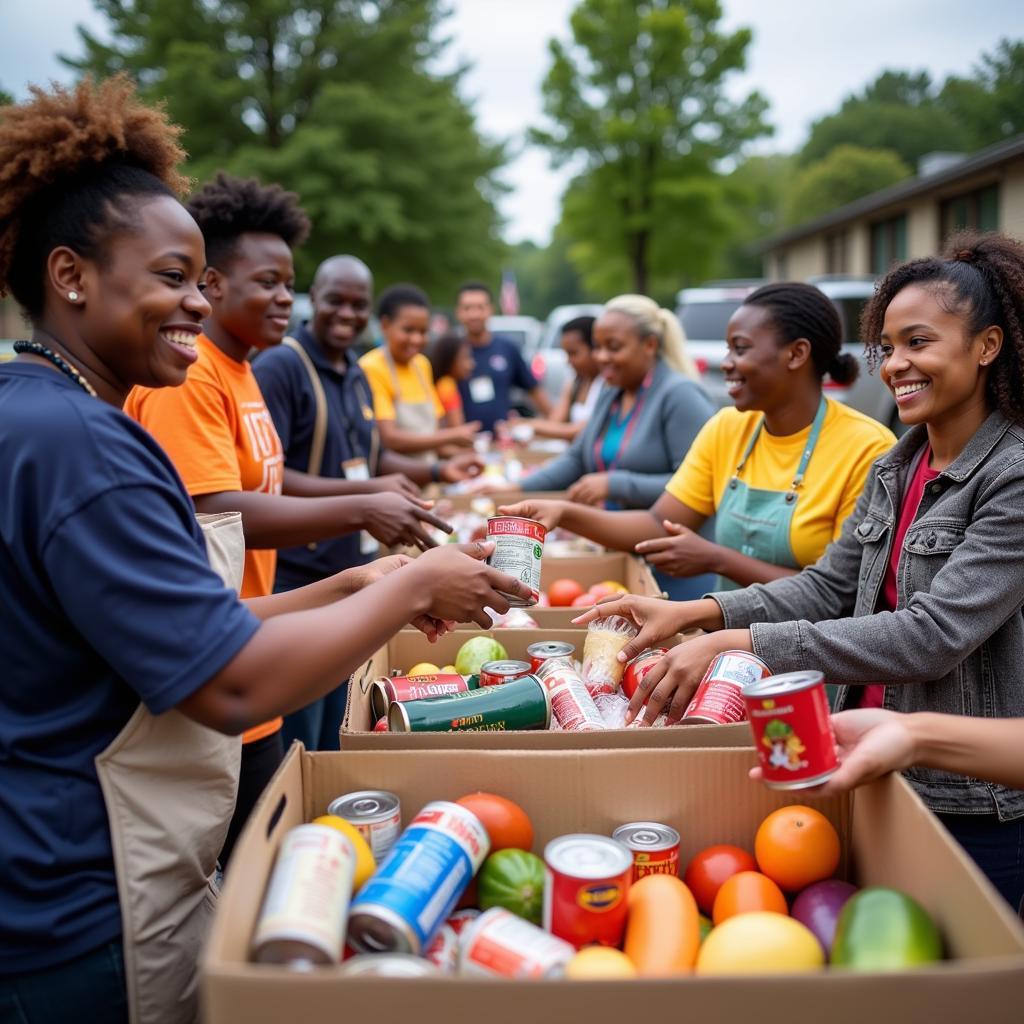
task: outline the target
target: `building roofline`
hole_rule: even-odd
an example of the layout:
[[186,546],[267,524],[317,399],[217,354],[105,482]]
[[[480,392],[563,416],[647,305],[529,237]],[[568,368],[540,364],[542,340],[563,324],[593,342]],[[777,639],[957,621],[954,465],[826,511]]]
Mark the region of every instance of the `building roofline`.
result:
[[1024,155],[1024,132],[978,151],[949,167],[930,175],[918,176],[902,181],[837,208],[819,217],[767,238],[751,247],[752,252],[762,254],[830,228],[839,226],[862,216],[906,200]]

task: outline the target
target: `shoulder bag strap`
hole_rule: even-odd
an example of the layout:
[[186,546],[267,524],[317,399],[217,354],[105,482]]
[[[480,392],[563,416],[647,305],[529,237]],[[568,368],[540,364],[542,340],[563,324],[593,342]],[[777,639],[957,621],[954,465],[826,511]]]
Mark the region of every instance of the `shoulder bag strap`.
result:
[[313,391],[316,407],[316,413],[307,471],[310,475],[317,476],[321,473],[327,426],[327,407],[325,394],[317,371],[307,352],[297,340],[291,337],[283,338],[283,344],[293,350],[299,357],[307,374]]

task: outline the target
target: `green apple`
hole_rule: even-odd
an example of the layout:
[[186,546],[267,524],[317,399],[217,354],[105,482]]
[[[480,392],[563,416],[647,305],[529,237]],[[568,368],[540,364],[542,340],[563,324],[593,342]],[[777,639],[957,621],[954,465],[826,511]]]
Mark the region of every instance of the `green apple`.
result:
[[500,642],[493,638],[485,636],[475,636],[465,642],[458,651],[455,661],[456,672],[463,675],[471,675],[478,674],[482,665],[490,661],[507,659],[508,655],[506,649]]

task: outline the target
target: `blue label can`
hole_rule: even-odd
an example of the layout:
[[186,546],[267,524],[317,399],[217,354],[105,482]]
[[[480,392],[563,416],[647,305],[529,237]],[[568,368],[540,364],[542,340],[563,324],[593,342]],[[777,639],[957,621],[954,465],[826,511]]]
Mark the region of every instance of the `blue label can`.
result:
[[428,804],[414,817],[375,873],[360,890],[350,910],[348,929],[348,944],[361,953],[403,953],[422,954],[451,913],[489,852],[490,844],[488,833],[478,818],[466,808],[452,802],[436,801]]

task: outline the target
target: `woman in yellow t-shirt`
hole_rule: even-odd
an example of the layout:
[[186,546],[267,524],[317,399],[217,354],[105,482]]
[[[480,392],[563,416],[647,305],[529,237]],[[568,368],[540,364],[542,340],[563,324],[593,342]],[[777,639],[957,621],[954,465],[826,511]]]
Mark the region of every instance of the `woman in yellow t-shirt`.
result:
[[374,401],[374,411],[384,446],[390,450],[413,456],[434,459],[435,450],[457,447],[471,448],[480,424],[476,422],[454,426],[449,424],[446,412],[435,386],[430,362],[423,353],[427,341],[430,312],[429,300],[424,292],[414,286],[402,284],[389,288],[380,297],[377,310],[384,339],[383,345],[365,355],[359,364],[369,381]]
[[[817,560],[854,507],[872,462],[895,443],[894,435],[881,424],[823,395],[822,384],[826,372],[838,384],[853,383],[859,368],[855,358],[841,352],[841,324],[834,306],[820,290],[805,283],[778,283],[764,286],[750,295],[728,323],[728,353],[721,366],[735,407],[719,411],[699,432],[681,466],[650,510],[610,512],[563,501],[525,501],[502,511],[537,518],[550,528],[557,525],[616,549],[637,551],[659,572],[685,577],[717,572],[721,589],[767,581],[793,573]],[[716,516],[713,542],[696,533],[711,515]]]

